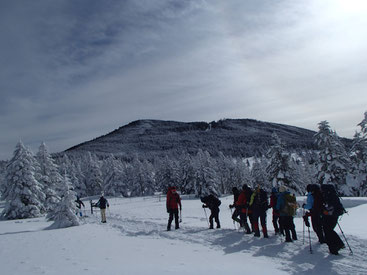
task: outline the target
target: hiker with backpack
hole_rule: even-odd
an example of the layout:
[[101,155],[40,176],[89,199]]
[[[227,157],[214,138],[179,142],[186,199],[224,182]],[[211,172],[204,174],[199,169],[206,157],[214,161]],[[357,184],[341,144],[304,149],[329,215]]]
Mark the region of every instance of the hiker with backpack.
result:
[[221,202],[215,195],[211,194],[200,198],[202,203],[203,202],[202,208],[209,208],[211,212],[211,214],[209,218],[209,229],[213,229],[213,218],[215,221],[217,226],[215,227],[217,228],[221,228],[219,218],[219,214],[220,210],[219,207],[221,203]]
[[235,204],[240,210],[240,218],[242,227],[244,227],[246,231],[246,234],[251,234],[253,230],[251,230],[248,224],[247,219],[248,217],[251,224],[251,227],[253,227],[252,224],[252,217],[251,219],[252,210],[249,205],[250,200],[252,192],[252,191],[245,183],[242,187],[242,190]]
[[323,201],[319,185],[314,184],[310,184],[306,186],[307,193],[308,191],[307,197],[306,204],[303,205],[303,208],[309,211],[303,217],[306,227],[310,227],[308,219],[309,215],[311,218],[312,227],[318,238],[320,244],[325,243],[325,239],[322,221],[322,215]]
[[253,224],[255,233],[254,236],[256,237],[260,237],[259,222],[260,217],[260,221],[264,238],[268,238],[267,228],[266,223],[266,212],[268,208],[268,198],[266,193],[264,189],[257,187],[257,188],[253,193],[251,197],[249,205],[252,207],[253,213]]
[[[282,227],[284,230],[286,238],[285,237],[285,242],[293,242],[293,240],[297,240],[297,236],[293,219],[294,215],[296,214],[297,204],[295,196],[291,195],[289,191],[288,192],[284,186],[280,186],[279,189],[279,195],[277,201],[276,209],[279,211],[280,215],[280,223]],[[291,237],[292,234],[292,239]]]
[[270,198],[270,203],[268,207],[273,209],[272,214],[272,223],[275,231],[275,235],[280,234],[284,235],[283,229],[280,224],[279,219],[280,217],[279,212],[276,208],[278,193],[277,188],[273,187],[272,190]]
[[99,200],[96,204],[100,209],[101,215],[101,221],[102,223],[106,223],[106,207],[109,207],[109,203],[108,203],[107,199],[105,199],[103,194],[102,194]]
[[345,248],[345,246],[343,242],[339,236],[334,229],[338,223],[339,216],[343,215],[346,211],[341,203],[334,186],[331,184],[321,184],[321,192],[323,200],[323,211],[322,222],[325,236],[325,240],[328,246],[330,254],[339,255],[338,250]]
[[237,217],[240,216],[241,212],[241,208],[240,207],[236,205],[236,203],[240,194],[240,193],[237,187],[233,187],[232,190],[234,201],[233,199],[233,204],[230,204],[229,207],[230,209],[235,208],[235,209],[232,215],[232,220],[233,218],[234,223],[237,222],[240,224],[240,227],[244,227],[242,226],[241,219]]
[[179,208],[181,212],[182,210],[181,198],[177,192],[175,187],[168,187],[166,204],[167,212],[168,214],[169,212],[169,217],[167,227],[167,231],[171,231],[171,224],[173,220],[174,217],[175,221],[175,229],[179,229]]

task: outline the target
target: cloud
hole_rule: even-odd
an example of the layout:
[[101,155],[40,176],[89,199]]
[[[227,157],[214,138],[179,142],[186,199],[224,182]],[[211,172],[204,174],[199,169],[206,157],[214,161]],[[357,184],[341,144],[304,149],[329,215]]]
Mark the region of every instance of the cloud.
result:
[[0,43],[0,56],[7,66],[0,67],[0,87],[2,98],[0,104],[1,158],[8,157],[19,138],[35,149],[44,139],[52,151],[59,151],[106,133],[135,119],[148,118],[187,121],[210,121],[222,118],[251,118],[295,125],[316,130],[318,121],[327,120],[343,136],[352,136],[356,125],[362,117],[366,104],[365,87],[366,39],[363,34],[367,19],[364,9],[345,9],[344,1],[299,1],[243,0],[218,1],[176,0],[154,1],[149,0],[95,1],[20,1],[0,4],[0,32],[5,43]]

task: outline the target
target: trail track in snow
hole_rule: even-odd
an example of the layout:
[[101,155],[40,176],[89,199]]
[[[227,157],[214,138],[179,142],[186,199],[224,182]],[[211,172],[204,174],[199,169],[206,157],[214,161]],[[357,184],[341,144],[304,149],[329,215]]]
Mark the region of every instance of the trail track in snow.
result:
[[[256,238],[251,235],[247,235],[233,228],[226,228],[209,230],[204,217],[192,215],[185,218],[191,220],[190,225],[183,222],[179,230],[165,231],[166,227],[168,215],[153,216],[142,218],[135,214],[132,214],[127,211],[130,215],[124,215],[113,212],[107,212],[108,224],[100,224],[126,236],[146,238],[179,240],[186,243],[200,244],[211,249],[223,251],[223,255],[227,255],[233,253],[243,253],[255,257],[269,257],[282,264],[282,269],[290,274],[340,274],[357,275],[367,274],[367,240],[356,237],[352,235],[346,235],[348,241],[354,253],[355,254],[351,255],[347,244],[338,229],[336,230],[345,243],[346,248],[340,251],[340,255],[337,256],[329,254],[327,244],[320,245],[311,228],[311,243],[313,252],[311,255],[310,250],[307,228],[306,227],[303,241],[303,230],[297,230],[298,240],[291,243],[285,243],[283,238],[279,236],[275,236],[272,230],[272,226],[268,218],[269,239],[260,238]],[[84,220],[89,223],[100,223],[99,218],[99,212],[94,215]],[[222,213],[223,216],[229,213]]]

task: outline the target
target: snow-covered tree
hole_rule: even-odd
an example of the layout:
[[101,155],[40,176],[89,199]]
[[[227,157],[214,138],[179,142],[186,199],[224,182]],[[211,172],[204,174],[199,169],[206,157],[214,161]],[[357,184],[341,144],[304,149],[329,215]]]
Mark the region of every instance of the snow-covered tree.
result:
[[339,192],[344,195],[349,195],[350,193],[348,186],[346,184],[346,177],[349,164],[348,156],[344,146],[335,132],[331,130],[328,121],[323,121],[319,123],[319,131],[315,135],[315,141],[319,148],[319,160],[317,178],[319,184],[325,184],[330,183],[334,184]]
[[21,141],[16,146],[12,159],[9,162],[6,169],[6,182],[2,199],[5,200],[5,205],[2,216],[8,219],[20,219],[36,217],[40,216],[44,211],[44,207],[45,195],[42,190],[42,186],[35,177],[37,162],[30,150],[25,147]]
[[88,153],[88,163],[86,175],[86,184],[89,196],[90,195],[98,195],[102,193],[103,187],[102,186],[103,182],[101,169],[99,161],[97,157],[89,152]]
[[124,172],[124,168],[122,162],[118,160],[111,154],[103,163],[102,168],[103,182],[104,180],[103,188],[104,194],[112,196],[125,195],[127,194],[127,187],[123,179]]
[[62,184],[62,189],[61,198],[60,202],[55,209],[54,222],[50,227],[52,229],[70,227],[79,225],[79,220],[77,215],[76,202],[75,204],[76,198],[76,194],[73,190],[73,188],[69,178],[65,172]]
[[348,184],[353,192],[353,195],[360,196],[367,196],[367,112],[364,113],[364,118],[361,123],[357,125],[361,127],[361,132],[356,132],[353,141],[351,152],[351,166],[350,173],[347,177]]
[[43,191],[46,197],[45,202],[46,212],[52,212],[55,208],[55,206],[59,203],[60,199],[59,194],[58,196],[57,190],[60,190],[60,186],[62,181],[62,178],[58,170],[58,166],[57,166],[49,153],[45,143],[42,143],[39,148],[36,158],[39,164],[39,181],[42,185]]
[[273,187],[278,187],[283,185],[289,190],[293,193],[298,194],[303,193],[303,188],[297,185],[294,176],[294,170],[290,164],[290,157],[289,153],[285,149],[285,145],[281,139],[274,133],[272,136],[273,140],[273,144],[266,154],[269,160],[269,163],[266,169],[269,176],[269,181],[273,183]]
[[[265,190],[271,190],[273,186],[271,181],[269,181],[269,175],[268,175],[266,170],[267,166],[267,161],[263,158],[259,158],[261,159],[256,158],[252,166],[251,173],[252,183],[253,181],[255,188],[256,186],[260,186]],[[251,187],[250,183],[247,185]]]
[[195,195],[201,197],[210,194],[220,195],[219,184],[219,180],[217,177],[213,160],[212,159],[207,151],[204,152],[200,149],[194,159],[195,168]]
[[160,160],[156,160],[155,163],[156,171],[155,176],[155,180],[158,190],[162,192],[166,192],[169,186],[176,186],[178,189],[178,171],[176,167],[176,165],[172,159],[167,156]]
[[182,153],[179,158],[178,160],[177,171],[177,187],[180,191],[181,189],[182,194],[193,194],[194,192],[195,176],[195,172],[192,161],[192,157],[187,153]]

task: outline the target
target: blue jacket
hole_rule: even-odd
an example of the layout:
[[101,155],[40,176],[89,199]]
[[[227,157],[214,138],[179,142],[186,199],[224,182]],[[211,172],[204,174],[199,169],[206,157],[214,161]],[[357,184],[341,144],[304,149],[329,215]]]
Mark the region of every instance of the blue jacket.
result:
[[287,194],[290,194],[290,192],[286,191],[278,194],[277,203],[275,209],[279,211],[281,217],[282,216],[286,216],[283,211],[280,211],[284,208],[285,204],[285,200],[284,196]]
[[303,208],[309,210],[311,210],[313,208],[314,204],[314,198],[311,192],[310,191],[307,195],[307,199],[306,204]]

